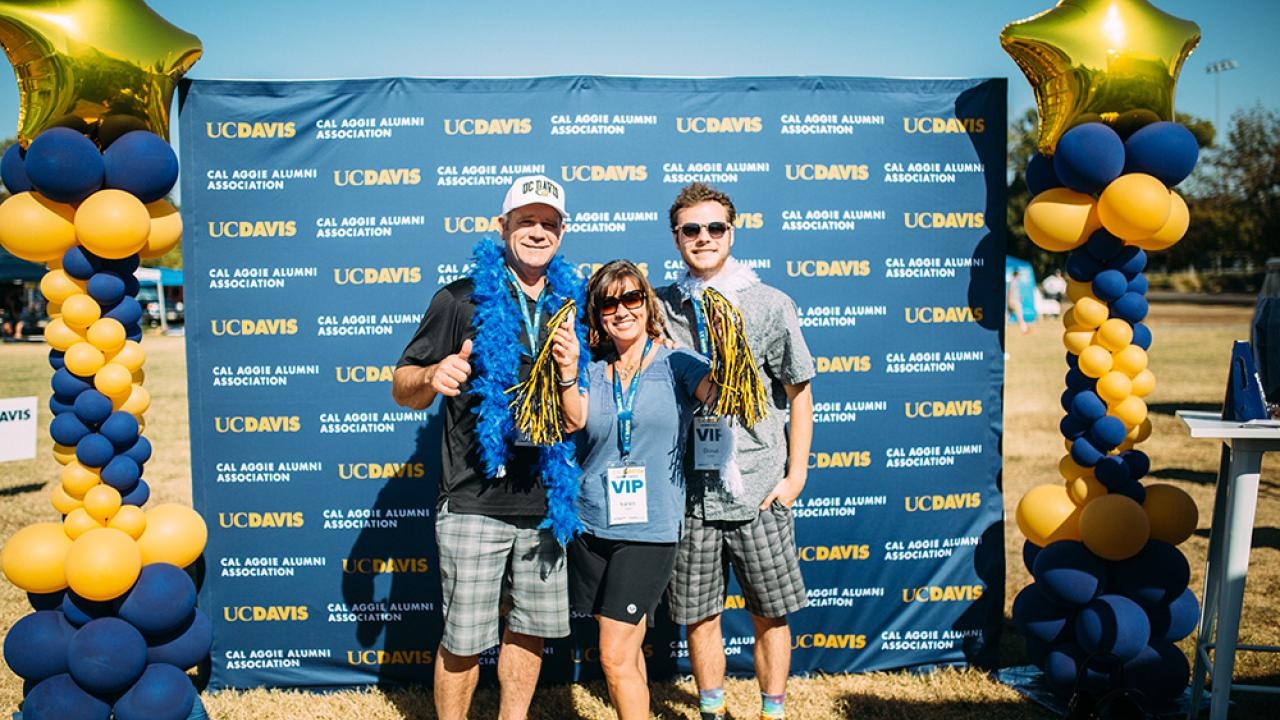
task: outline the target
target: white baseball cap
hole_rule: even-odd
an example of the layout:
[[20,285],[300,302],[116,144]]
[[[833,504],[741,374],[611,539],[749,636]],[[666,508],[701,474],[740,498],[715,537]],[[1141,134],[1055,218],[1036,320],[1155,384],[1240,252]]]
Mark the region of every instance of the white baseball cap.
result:
[[506,194],[502,207],[502,214],[505,215],[515,209],[533,204],[543,204],[553,207],[566,221],[569,217],[565,208],[565,194],[562,186],[548,177],[540,175],[518,177],[513,183]]

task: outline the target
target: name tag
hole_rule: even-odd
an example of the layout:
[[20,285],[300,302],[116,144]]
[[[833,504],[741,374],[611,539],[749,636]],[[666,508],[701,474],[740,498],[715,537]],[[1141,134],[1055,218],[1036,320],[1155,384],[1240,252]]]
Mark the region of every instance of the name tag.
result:
[[620,466],[607,469],[607,491],[610,526],[643,523],[648,523],[646,474],[644,466]]
[[711,471],[720,470],[725,464],[729,450],[732,430],[726,417],[695,417],[693,421],[694,435],[693,462],[695,471]]

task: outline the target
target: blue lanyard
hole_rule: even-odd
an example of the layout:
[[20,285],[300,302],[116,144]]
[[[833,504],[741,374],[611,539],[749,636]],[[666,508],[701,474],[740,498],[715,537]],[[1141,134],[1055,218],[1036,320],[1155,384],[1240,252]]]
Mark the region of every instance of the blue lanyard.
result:
[[711,353],[711,341],[703,308],[700,296],[695,293],[691,298],[694,314],[696,335],[700,353],[705,356],[709,357]]
[[638,392],[639,379],[643,368],[644,359],[650,352],[653,342],[652,338],[647,338],[640,362],[629,384],[627,395],[623,396],[621,384],[615,362],[613,381],[613,393],[617,411],[619,445],[621,453],[624,459],[629,456],[631,449],[632,423],[635,398]]
[[513,271],[508,266],[507,271],[511,282],[516,294],[516,301],[522,313],[525,330],[529,340],[529,347],[528,352],[532,357],[536,357],[539,346],[538,342],[539,330],[538,320],[540,320],[544,303],[547,297],[545,284],[536,301],[533,315],[531,319],[526,298],[518,279]]

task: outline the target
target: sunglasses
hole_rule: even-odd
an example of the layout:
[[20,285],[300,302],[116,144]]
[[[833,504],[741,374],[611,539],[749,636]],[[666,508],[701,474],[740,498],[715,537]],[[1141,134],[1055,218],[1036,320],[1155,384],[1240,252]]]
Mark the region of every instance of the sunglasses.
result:
[[685,223],[673,229],[677,231],[686,239],[693,239],[699,237],[703,228],[707,230],[709,236],[713,239],[718,239],[724,236],[730,225],[718,221],[703,225],[695,223]]
[[631,311],[639,310],[646,302],[646,293],[639,288],[625,293],[618,297],[608,296],[602,299],[599,306],[600,316],[609,316],[616,313],[620,305]]

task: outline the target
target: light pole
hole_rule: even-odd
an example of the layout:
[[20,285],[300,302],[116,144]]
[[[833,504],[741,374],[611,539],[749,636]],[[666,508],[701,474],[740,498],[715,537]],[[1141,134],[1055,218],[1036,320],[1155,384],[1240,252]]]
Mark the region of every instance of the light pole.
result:
[[1215,83],[1215,135],[1218,133],[1221,126],[1220,119],[1220,78],[1222,73],[1238,68],[1239,65],[1237,61],[1230,59],[1225,59],[1208,64],[1205,69],[1206,73],[1214,75]]

